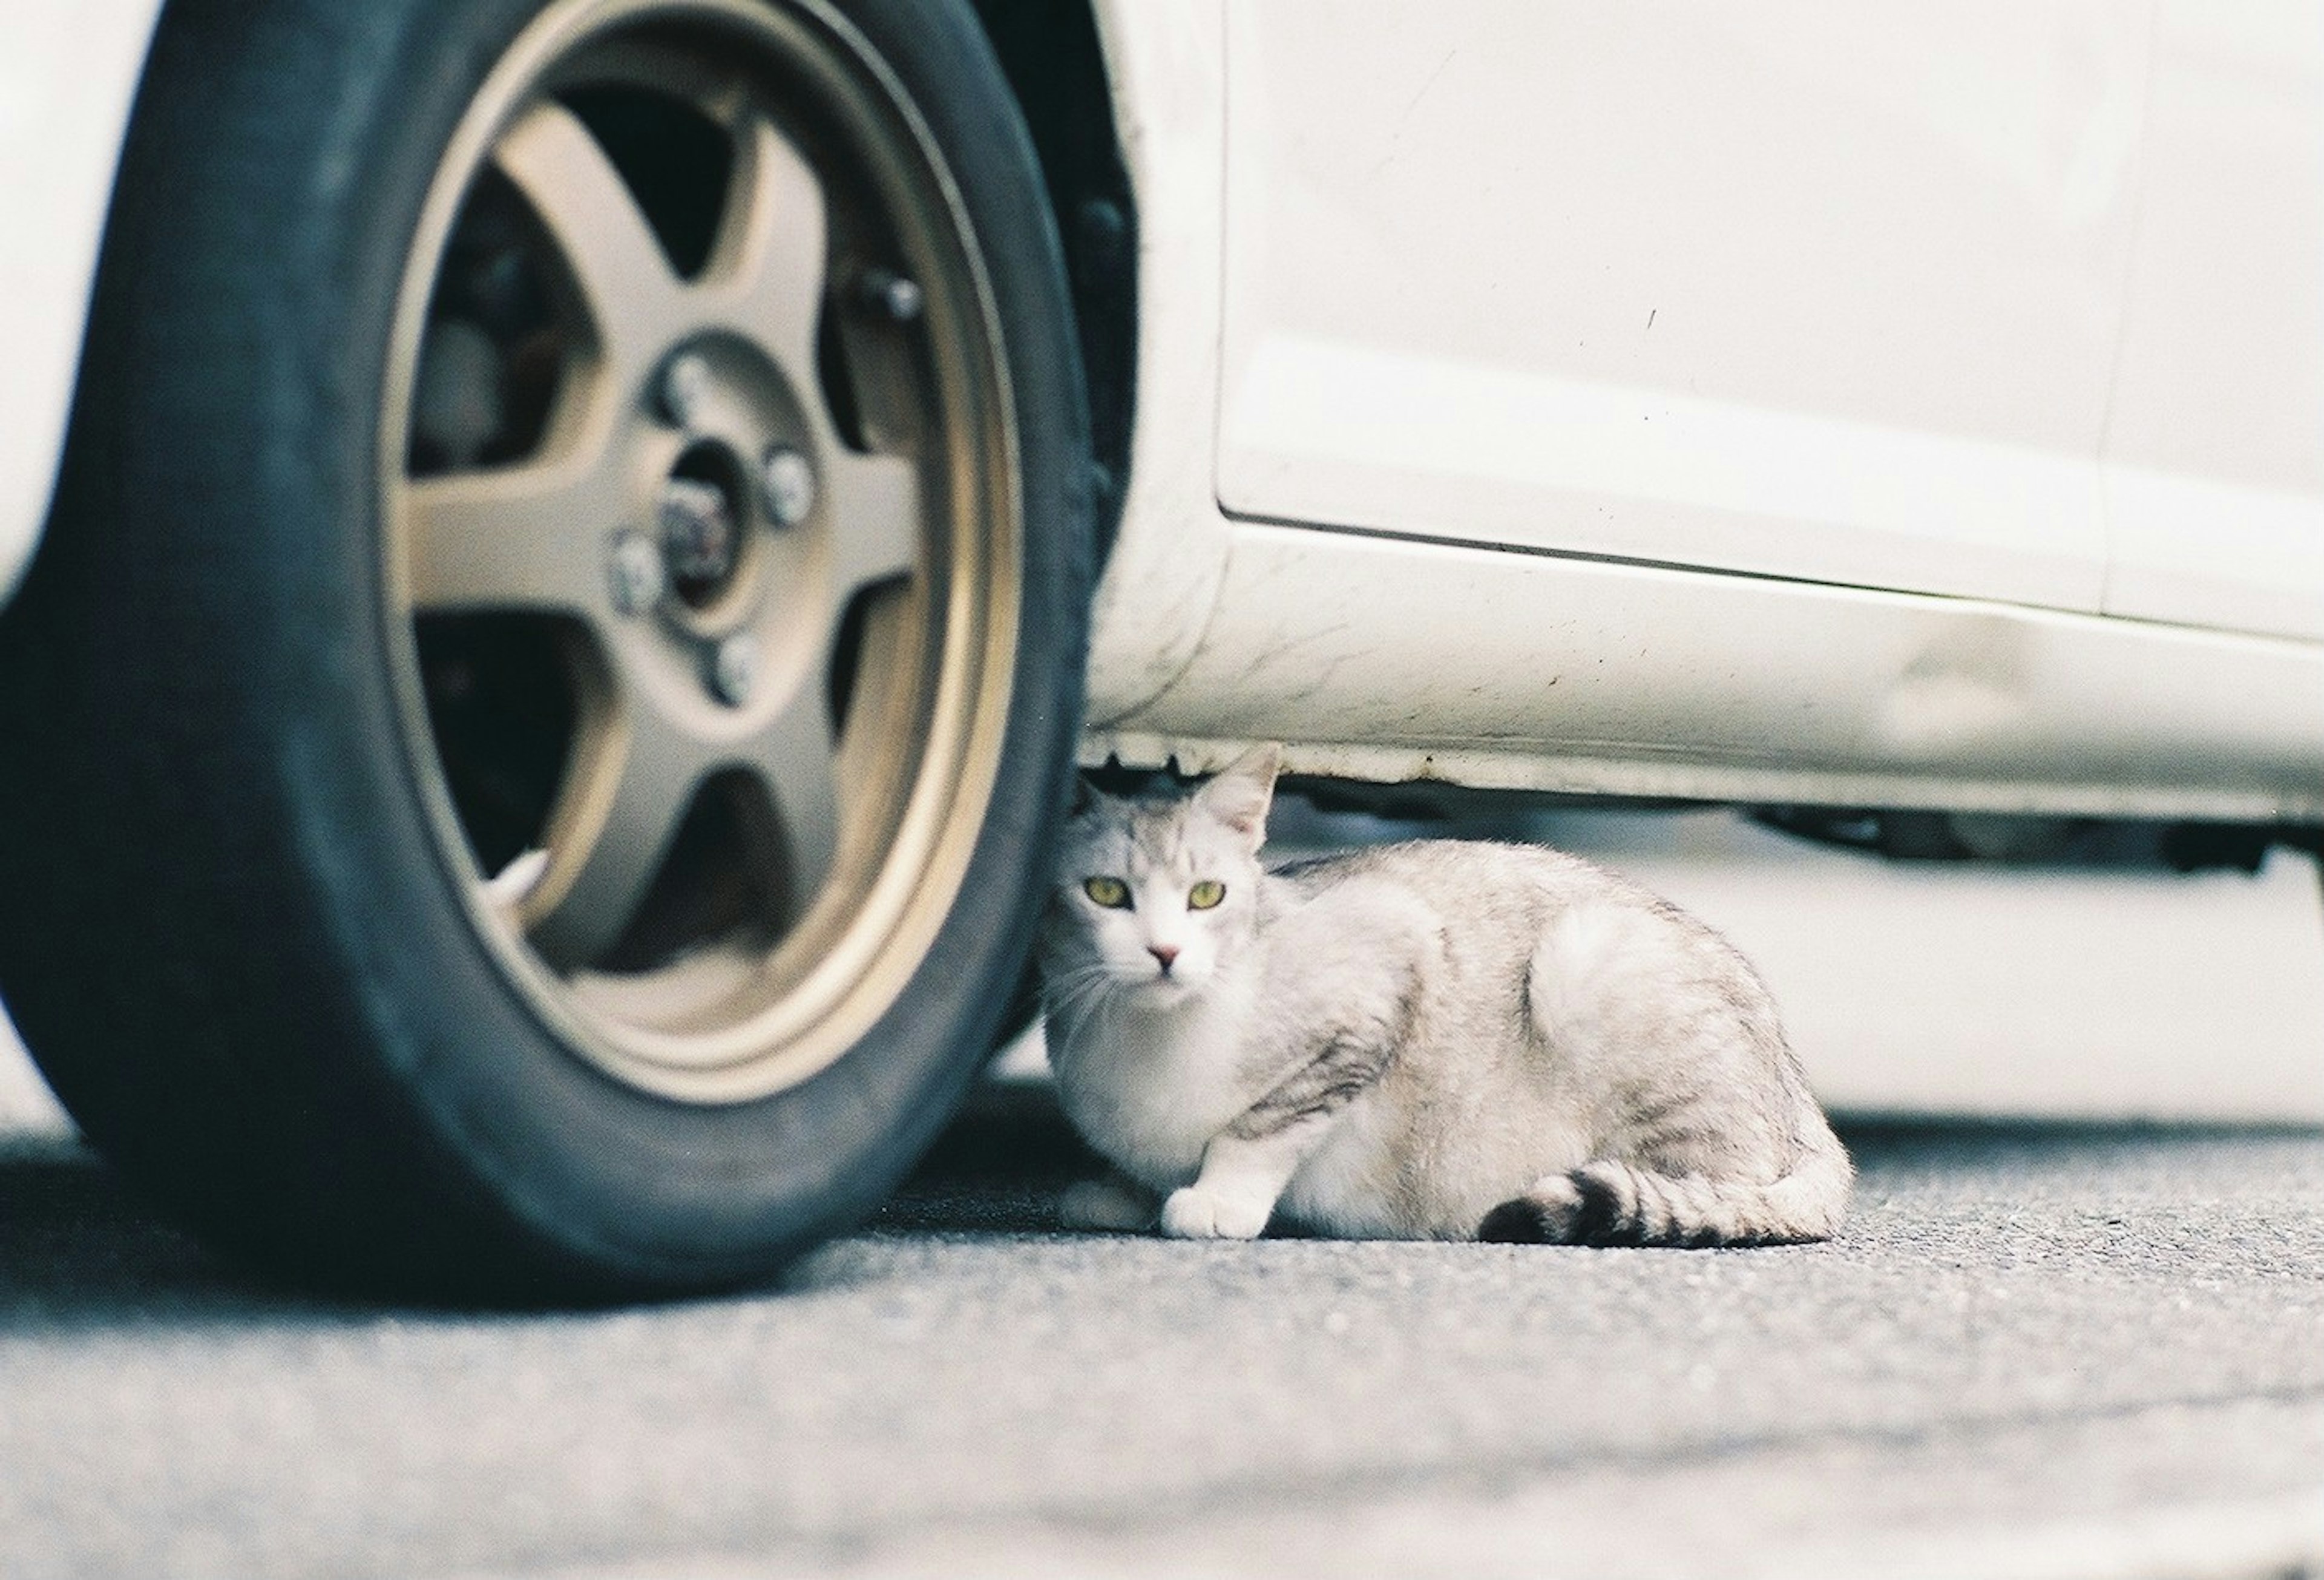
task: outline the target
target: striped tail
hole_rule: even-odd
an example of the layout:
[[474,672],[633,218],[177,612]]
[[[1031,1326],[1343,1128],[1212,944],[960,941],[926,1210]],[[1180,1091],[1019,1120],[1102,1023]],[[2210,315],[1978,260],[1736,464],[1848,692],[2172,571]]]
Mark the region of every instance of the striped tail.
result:
[[1613,1160],[1595,1160],[1568,1173],[1545,1176],[1521,1195],[1493,1208],[1479,1225],[1479,1240],[1599,1245],[1695,1246],[1766,1245],[1828,1239],[1836,1232],[1844,1214],[1854,1174],[1846,1154],[1835,1139],[1801,1157],[1790,1172],[1772,1182],[1749,1182],[1697,1175],[1666,1175]]

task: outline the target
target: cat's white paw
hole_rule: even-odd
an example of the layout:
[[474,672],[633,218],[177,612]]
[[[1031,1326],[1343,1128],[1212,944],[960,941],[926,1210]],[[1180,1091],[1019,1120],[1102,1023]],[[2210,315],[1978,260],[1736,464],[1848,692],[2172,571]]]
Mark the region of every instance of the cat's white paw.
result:
[[1061,1226],[1069,1230],[1127,1233],[1145,1232],[1155,1225],[1155,1213],[1152,1197],[1116,1181],[1101,1180],[1074,1182],[1065,1190],[1059,1199],[1058,1216]]
[[1273,1204],[1242,1199],[1197,1183],[1174,1191],[1164,1203],[1161,1217],[1162,1231],[1171,1237],[1249,1239],[1257,1238],[1267,1226]]

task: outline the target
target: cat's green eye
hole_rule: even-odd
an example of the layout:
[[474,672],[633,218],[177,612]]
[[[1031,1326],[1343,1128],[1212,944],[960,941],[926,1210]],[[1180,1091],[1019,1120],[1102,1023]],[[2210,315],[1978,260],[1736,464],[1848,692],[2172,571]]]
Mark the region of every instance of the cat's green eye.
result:
[[1223,900],[1226,892],[1225,886],[1221,881],[1205,879],[1196,882],[1188,892],[1188,905],[1193,910],[1205,910],[1215,907]]
[[1127,909],[1130,907],[1130,894],[1127,884],[1118,877],[1100,876],[1085,879],[1083,888],[1092,901],[1105,908]]

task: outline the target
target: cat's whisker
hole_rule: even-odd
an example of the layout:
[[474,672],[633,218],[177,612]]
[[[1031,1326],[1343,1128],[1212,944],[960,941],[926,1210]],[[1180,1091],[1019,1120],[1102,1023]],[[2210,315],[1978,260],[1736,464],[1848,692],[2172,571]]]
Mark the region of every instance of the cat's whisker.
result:
[[1070,1005],[1101,989],[1111,979],[1110,972],[1101,964],[1076,968],[1050,977],[1045,983],[1045,997],[1051,1002],[1062,1005]]
[[1047,975],[1044,986],[1044,1008],[1054,1024],[1071,1024],[1077,1027],[1102,1015],[1118,984],[1102,962],[1063,969]]

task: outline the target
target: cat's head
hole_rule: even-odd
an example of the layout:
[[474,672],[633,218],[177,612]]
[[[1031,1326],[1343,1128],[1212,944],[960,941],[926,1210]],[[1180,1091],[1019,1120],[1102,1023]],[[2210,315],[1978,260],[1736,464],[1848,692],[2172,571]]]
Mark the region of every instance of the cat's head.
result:
[[1282,753],[1272,744],[1253,749],[1216,776],[1188,790],[1123,799],[1089,788],[1066,829],[1047,932],[1046,952],[1052,994],[1126,990],[1163,1004],[1188,997],[1207,984],[1254,930],[1260,868],[1258,859]]

